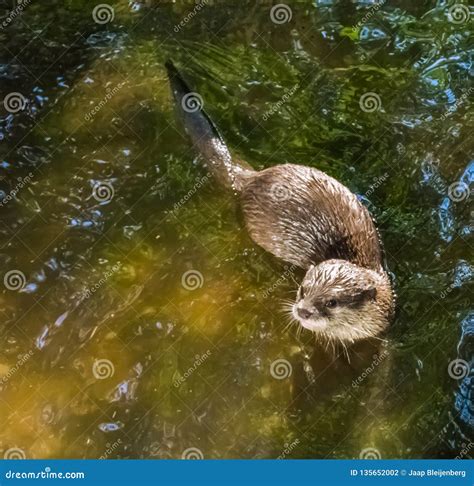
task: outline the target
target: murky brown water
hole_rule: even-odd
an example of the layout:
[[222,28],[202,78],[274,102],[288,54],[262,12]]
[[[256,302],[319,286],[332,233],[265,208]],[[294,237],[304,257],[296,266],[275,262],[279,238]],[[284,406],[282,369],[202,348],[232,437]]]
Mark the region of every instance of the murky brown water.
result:
[[[386,458],[471,457],[474,449],[472,263],[472,183],[474,179],[472,88],[472,11],[462,2],[455,12],[447,2],[388,2],[379,9],[370,2],[319,1],[295,3],[272,19],[270,2],[204,4],[118,1],[94,20],[90,1],[28,3],[19,11],[2,3],[5,26],[0,29],[1,75],[0,138],[0,255],[2,284],[0,296],[0,454],[41,458],[154,458],[202,456],[208,458],[349,458],[376,454]],[[280,302],[291,299],[300,275],[257,248],[244,231],[234,204],[216,189],[199,162],[173,112],[163,62],[171,56],[195,87],[233,150],[258,169],[287,161],[315,166],[338,178],[364,199],[376,217],[398,293],[398,315],[379,359],[354,371],[329,360],[322,349],[312,350],[311,337],[288,329]]]

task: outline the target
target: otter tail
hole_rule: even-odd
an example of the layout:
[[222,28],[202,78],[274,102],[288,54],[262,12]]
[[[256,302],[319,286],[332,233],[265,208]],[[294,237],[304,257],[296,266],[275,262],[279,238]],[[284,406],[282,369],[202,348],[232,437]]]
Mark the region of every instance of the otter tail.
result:
[[198,152],[204,157],[211,173],[223,186],[234,191],[241,191],[246,175],[250,175],[253,171],[249,165],[241,161],[233,160],[226,144],[212,121],[203,109],[203,101],[200,95],[190,89],[172,62],[170,60],[165,63],[172,92],[179,112],[187,132]]

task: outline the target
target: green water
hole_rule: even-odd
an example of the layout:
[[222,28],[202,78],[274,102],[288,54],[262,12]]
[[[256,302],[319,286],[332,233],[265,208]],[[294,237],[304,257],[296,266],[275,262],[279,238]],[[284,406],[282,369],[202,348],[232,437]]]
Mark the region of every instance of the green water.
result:
[[[270,16],[272,2],[211,2],[199,8],[188,2],[111,2],[114,20],[100,25],[92,18],[93,1],[31,2],[0,31],[0,96],[19,92],[24,98],[19,110],[0,105],[0,263],[0,375],[0,454],[38,458],[172,458],[201,456],[210,458],[355,458],[371,449],[383,458],[473,457],[474,401],[473,383],[474,315],[472,303],[472,184],[474,180],[472,88],[472,13],[466,5],[454,15],[445,1],[387,1],[380,9],[368,1],[289,2],[291,19],[277,24]],[[311,336],[297,333],[281,310],[283,301],[293,298],[300,274],[259,249],[246,235],[236,204],[217,189],[202,166],[174,113],[162,63],[171,57],[193,85],[234,152],[258,169],[286,162],[318,167],[347,185],[365,201],[376,218],[398,296],[398,314],[384,344],[384,358],[355,386],[332,366],[318,365],[309,355],[323,356],[323,350],[313,349]],[[283,360],[285,379],[274,378],[275,360]],[[360,98],[369,92],[375,104],[367,108]],[[2,17],[11,15],[12,6],[2,2]]]

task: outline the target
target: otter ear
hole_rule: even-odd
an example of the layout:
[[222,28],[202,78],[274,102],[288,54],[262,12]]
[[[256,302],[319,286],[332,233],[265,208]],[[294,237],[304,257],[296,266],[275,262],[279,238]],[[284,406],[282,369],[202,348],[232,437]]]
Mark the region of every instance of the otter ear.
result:
[[371,300],[375,300],[377,292],[377,291],[375,287],[376,286],[368,285],[361,288],[358,288],[353,294],[352,298],[353,302],[358,302],[362,303],[362,302]]
[[376,287],[372,286],[368,287],[362,291],[362,295],[364,300],[375,300],[377,294],[377,290]]

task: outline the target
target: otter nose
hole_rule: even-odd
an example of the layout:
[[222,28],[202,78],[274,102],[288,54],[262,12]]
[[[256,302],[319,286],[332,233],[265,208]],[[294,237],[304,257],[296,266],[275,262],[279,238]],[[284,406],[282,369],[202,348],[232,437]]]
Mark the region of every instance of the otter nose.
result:
[[297,315],[303,319],[309,319],[312,315],[313,313],[310,311],[304,308],[297,308]]

